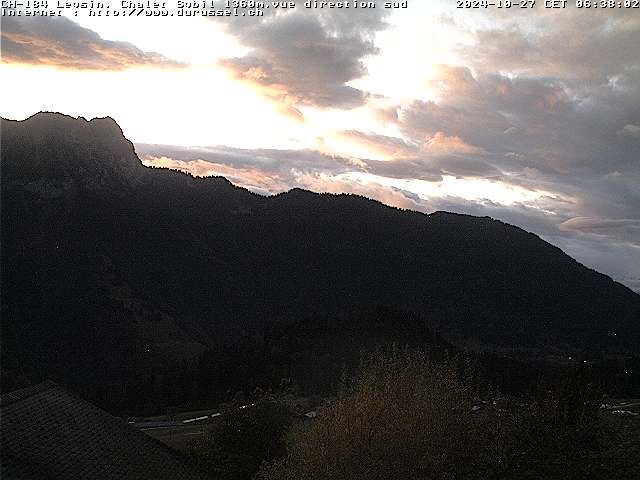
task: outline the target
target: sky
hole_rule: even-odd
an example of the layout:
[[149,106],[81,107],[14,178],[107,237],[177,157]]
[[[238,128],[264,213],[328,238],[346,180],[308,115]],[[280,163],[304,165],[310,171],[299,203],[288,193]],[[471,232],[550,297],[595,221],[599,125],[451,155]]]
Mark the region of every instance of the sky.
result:
[[[173,16],[87,16],[87,10],[66,9],[61,17],[1,17],[0,76],[3,91],[0,116],[21,120],[43,110],[88,118],[110,116],[117,121],[145,164],[180,169],[196,175],[223,175],[236,184],[266,196],[298,187],[320,192],[360,194],[394,206],[426,212],[444,210],[496,218],[534,232],[585,264],[640,292],[640,9],[622,8],[547,8],[539,0],[533,8],[456,8],[456,0],[407,1],[407,8],[386,8],[378,1],[375,8],[305,8],[302,0],[293,8],[264,8],[264,16],[188,17],[177,15],[177,0],[165,0]],[[214,1],[213,9],[222,9],[224,2]],[[120,9],[120,2],[111,3],[110,10]]]

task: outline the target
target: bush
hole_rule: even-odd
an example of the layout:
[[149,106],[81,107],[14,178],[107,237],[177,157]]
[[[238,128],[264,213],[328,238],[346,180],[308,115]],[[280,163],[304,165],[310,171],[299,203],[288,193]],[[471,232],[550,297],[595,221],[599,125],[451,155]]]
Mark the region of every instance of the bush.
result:
[[494,470],[501,461],[495,447],[500,442],[498,426],[487,416],[472,411],[473,390],[459,380],[454,367],[436,365],[423,355],[412,351],[395,349],[390,352],[373,354],[363,361],[358,375],[331,406],[322,411],[318,419],[310,423],[294,427],[288,440],[288,454],[285,460],[264,465],[256,478],[260,480],[345,479],[436,478],[486,478],[487,471]]

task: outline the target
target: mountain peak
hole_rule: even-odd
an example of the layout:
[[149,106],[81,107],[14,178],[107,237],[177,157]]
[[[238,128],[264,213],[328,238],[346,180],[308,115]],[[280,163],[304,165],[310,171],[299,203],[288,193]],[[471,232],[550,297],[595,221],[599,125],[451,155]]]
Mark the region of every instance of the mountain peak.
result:
[[87,122],[96,127],[105,129],[106,130],[111,130],[115,131],[120,135],[124,137],[124,133],[118,123],[110,116],[104,117],[96,117],[92,119]]
[[[3,173],[10,178],[17,176],[39,182],[48,182],[52,184],[73,182],[87,183],[99,188],[112,184],[115,179],[125,177],[127,184],[135,180],[144,168],[136,154],[132,143],[125,138],[121,128],[112,117],[104,117],[87,120],[83,117],[75,117],[53,112],[39,112],[21,121],[2,119],[3,147],[2,165]],[[31,155],[24,155],[24,151],[29,151]]]
[[13,120],[2,118],[3,121],[20,124],[28,127],[58,132],[61,129],[81,130],[88,128],[101,135],[110,136],[114,139],[120,137],[125,140],[123,131],[116,121],[111,116],[97,117],[87,120],[84,116],[75,117],[57,112],[41,111],[23,120]]

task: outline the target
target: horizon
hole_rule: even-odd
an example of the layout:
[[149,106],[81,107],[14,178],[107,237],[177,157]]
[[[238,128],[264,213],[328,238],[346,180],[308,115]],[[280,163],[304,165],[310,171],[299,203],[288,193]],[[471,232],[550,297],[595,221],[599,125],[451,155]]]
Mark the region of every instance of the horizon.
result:
[[218,175],[254,192],[269,196],[294,188],[333,193],[354,193],[394,206],[428,213],[439,210],[494,218],[535,233],[583,263],[640,292],[640,61],[633,48],[640,43],[640,16],[637,10],[588,11],[570,6],[564,9],[536,8],[510,11],[456,9],[452,2],[440,1],[428,5],[411,1],[406,9],[352,9],[304,9],[270,9],[264,17],[230,19],[133,17],[120,21],[65,11],[61,17],[4,17],[2,27],[2,63],[0,69],[8,96],[0,108],[0,116],[20,120],[44,110],[88,118],[111,116],[134,145],[142,163],[185,171],[198,176]]

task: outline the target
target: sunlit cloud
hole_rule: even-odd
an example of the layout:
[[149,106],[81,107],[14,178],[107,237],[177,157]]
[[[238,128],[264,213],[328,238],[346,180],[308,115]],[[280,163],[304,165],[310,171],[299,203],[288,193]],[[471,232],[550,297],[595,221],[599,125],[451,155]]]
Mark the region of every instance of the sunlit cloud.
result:
[[363,156],[370,156],[370,158],[379,159],[404,158],[416,155],[419,151],[419,146],[411,144],[401,138],[373,133],[367,133],[356,130],[349,130],[336,133],[336,137],[362,149]]
[[470,201],[487,202],[509,206],[518,203],[528,203],[533,204],[535,200],[545,195],[552,195],[548,192],[534,191],[503,182],[478,179],[463,179],[450,176],[444,176],[441,181],[437,182],[414,179],[403,179],[383,177],[364,173],[351,173],[340,176],[366,185],[370,183],[393,187],[416,194],[421,198],[428,199],[435,197],[455,197]]
[[447,136],[442,132],[436,132],[435,134],[427,139],[422,146],[422,150],[430,154],[437,155],[460,154],[475,155],[483,153],[482,149],[467,143],[457,136]]
[[2,21],[1,37],[2,41],[2,62],[52,67],[71,70],[120,70],[140,66],[167,68],[185,67],[184,64],[167,58],[157,53],[143,51],[129,42],[105,40],[92,30],[85,28],[65,17],[5,17]]
[[268,194],[289,190],[289,185],[276,173],[269,173],[256,168],[243,168],[217,163],[208,162],[203,160],[177,160],[166,157],[160,157],[146,156],[142,158],[142,163],[147,166],[151,166],[161,168],[167,168],[184,172],[199,177],[223,176],[236,185],[246,188],[257,193]]

